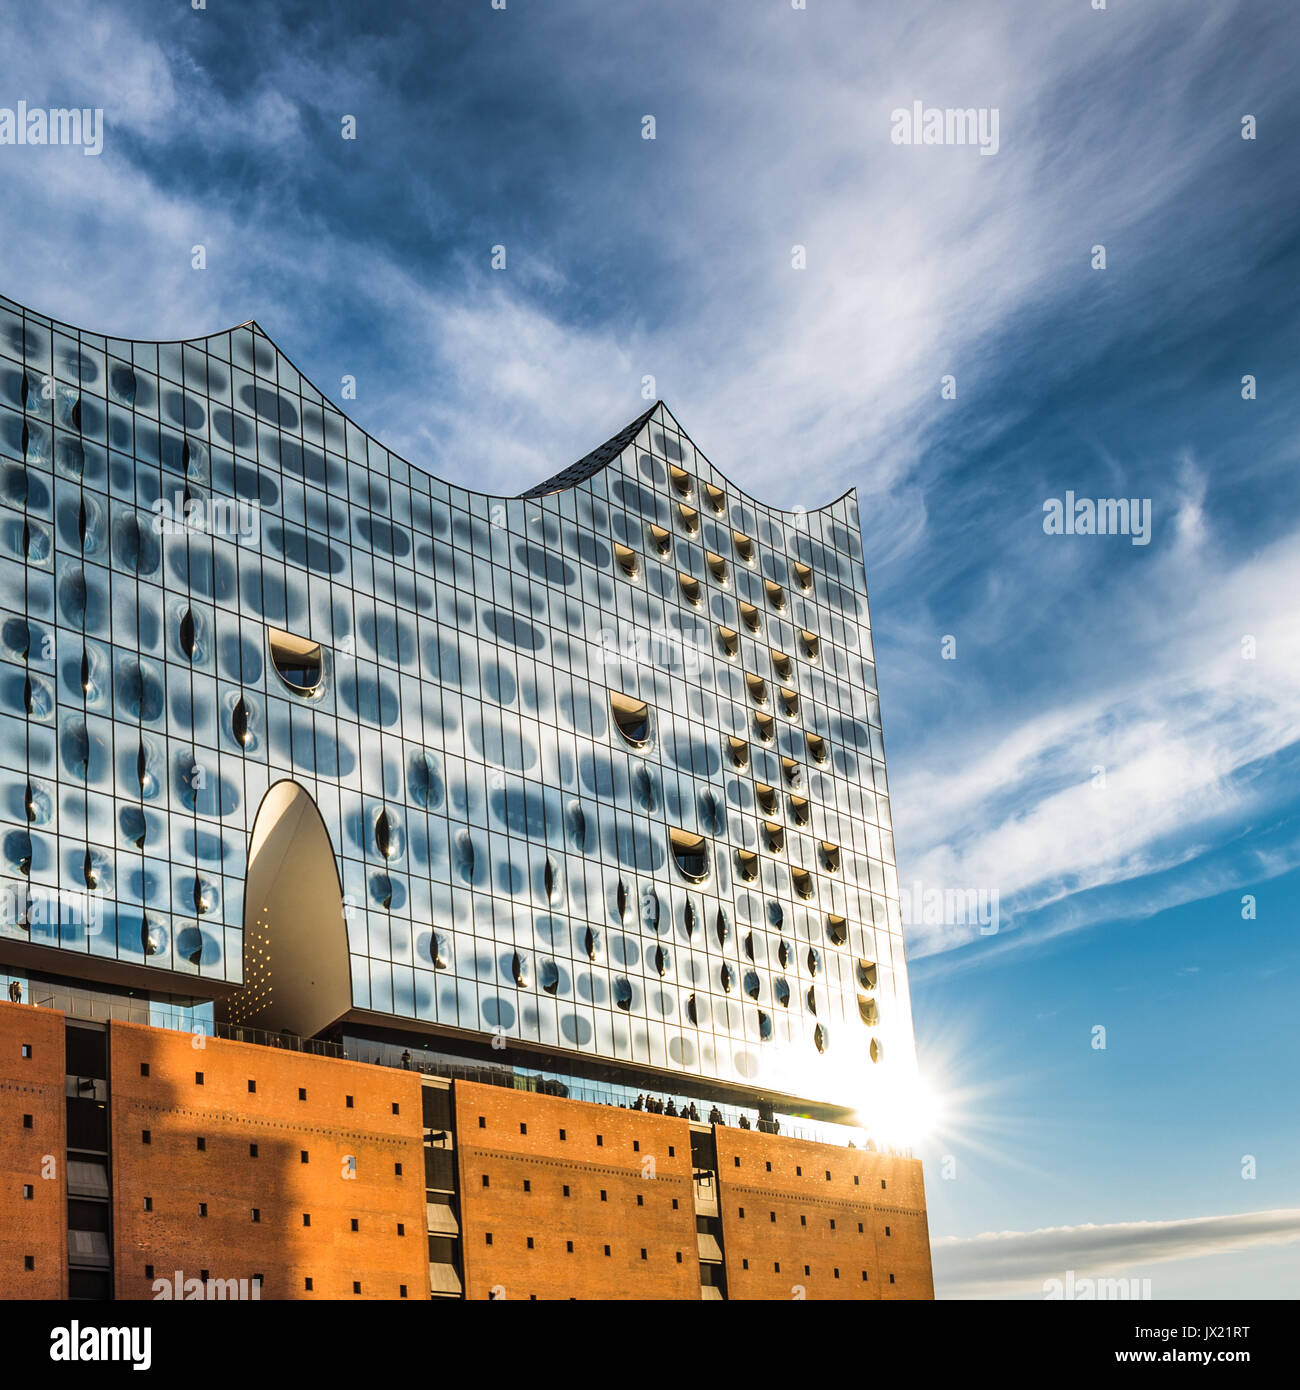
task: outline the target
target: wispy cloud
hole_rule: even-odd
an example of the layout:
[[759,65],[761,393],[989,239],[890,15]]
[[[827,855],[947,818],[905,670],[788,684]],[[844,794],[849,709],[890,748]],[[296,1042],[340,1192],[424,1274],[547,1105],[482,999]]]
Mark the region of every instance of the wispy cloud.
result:
[[[814,505],[858,485],[877,605],[886,594],[885,711],[898,750],[899,716],[941,690],[957,713],[904,740],[891,766],[902,875],[943,885],[996,887],[1018,917],[1056,905],[1053,932],[1093,920],[1081,897],[1098,887],[1149,879],[1223,841],[1277,798],[1277,785],[1253,771],[1287,744],[1297,724],[1297,649],[1284,598],[1297,579],[1297,536],[1277,536],[1251,553],[1225,553],[1206,503],[1205,474],[1170,440],[1168,474],[1181,476],[1175,513],[1141,582],[1107,583],[1079,552],[1008,544],[1013,516],[1032,531],[1035,494],[1001,469],[971,479],[939,441],[958,419],[961,456],[1009,435],[1031,411],[1025,383],[1048,380],[1069,396],[1077,374],[1144,330],[1163,304],[1186,294],[1188,267],[1168,248],[1207,169],[1242,156],[1235,130],[1242,110],[1274,113],[1290,74],[1256,8],[948,6],[923,23],[912,9],[877,10],[861,29],[780,7],[747,15],[740,63],[734,17],[693,4],[629,12],[591,2],[510,14],[490,45],[398,15],[389,33],[339,34],[339,12],[325,4],[292,36],[272,11],[246,11],[233,67],[230,22],[213,12],[165,16],[84,3],[14,29],[8,54],[31,99],[104,106],[109,137],[101,160],[62,150],[5,150],[6,294],[91,328],[124,335],[177,337],[256,317],[328,395],[346,372],[359,383],[351,414],[393,448],[443,477],[510,494],[555,471],[640,412],[647,376],[717,466],[776,503]],[[926,658],[945,622],[937,596],[953,585],[983,593],[978,625],[989,646],[1033,631],[1048,605],[1071,624],[1045,639],[1022,698],[1012,700],[961,662],[945,670]],[[1001,152],[892,145],[890,112],[915,101],[1001,110]],[[1198,303],[1221,303],[1237,289],[1239,227],[1229,215],[1204,217],[1196,242]],[[1079,305],[1076,288],[1095,240],[1110,244],[1116,286]],[[537,56],[562,51],[585,81],[539,88]],[[1169,353],[1158,365],[1183,395],[1195,389],[1195,365]],[[1132,468],[1099,441],[1097,470],[1122,489]],[[1171,901],[1220,870],[1145,891],[1145,903]],[[922,932],[919,954],[966,944],[968,932]],[[1258,41],[1250,62],[1225,56],[1250,25]],[[1260,641],[1253,665],[1235,654],[1245,632]],[[358,115],[358,141],[338,138],[344,111]],[[939,400],[942,374],[958,378],[957,402]],[[633,75],[610,55],[636,51],[645,59]],[[487,266],[496,242],[507,245],[507,270]],[[642,114],[656,115],[658,139],[640,139]],[[191,269],[192,245],[206,247],[207,269]],[[506,99],[527,80],[526,109]],[[505,102],[489,118],[484,90]]]
[[[1042,13],[1028,26],[1002,5],[976,6],[960,24],[919,25],[907,11],[881,11],[861,34],[792,10],[749,16],[743,67],[718,62],[734,39],[731,21],[689,6],[694,43],[674,43],[656,15],[628,16],[590,5],[590,54],[629,50],[638,38],[672,56],[672,88],[646,84],[611,126],[589,120],[571,133],[579,155],[564,162],[563,202],[576,229],[531,226],[505,198],[492,210],[449,209],[420,178],[419,133],[462,115],[455,137],[495,189],[517,160],[454,81],[397,115],[391,107],[391,48],[383,64],[366,62],[375,39],[332,44],[327,11],[293,44],[270,16],[253,21],[257,53],[238,91],[203,63],[194,25],[220,25],[210,13],[162,37],[143,18],[87,6],[75,50],[20,29],[14,66],[106,109],[110,135],[101,171],[30,162],[13,171],[30,193],[0,212],[6,234],[23,218],[45,252],[57,225],[99,226],[98,240],[132,252],[67,276],[68,260],[19,253],[8,293],[111,331],[166,335],[258,316],[328,392],[344,370],[383,385],[359,394],[354,413],[370,428],[440,472],[520,489],[637,413],[646,374],[718,464],[782,505],[815,505],[857,483],[899,526],[882,527],[877,559],[924,540],[924,437],[937,409],[940,374],[954,372],[964,401],[996,365],[986,349],[1024,313],[1061,293],[1063,265],[1082,262],[1097,227],[1116,237],[1159,211],[1193,176],[1222,134],[1134,104],[1111,59],[1116,47],[1162,47],[1165,64],[1209,68],[1214,35],[1235,22],[1232,5],[1190,23],[1169,6],[1109,15]],[[891,109],[918,100],[1001,107],[1004,148],[995,160],[961,149],[900,148],[889,141]],[[1062,123],[1059,96],[1086,79],[1105,122],[1081,108]],[[537,46],[571,35],[573,6],[562,17],[529,19]],[[492,223],[511,227],[508,271],[487,273]],[[359,142],[345,147],[337,132],[343,110],[361,111]],[[210,246],[208,272],[189,271],[191,242]],[[658,115],[659,139],[640,140],[641,107]],[[197,160],[203,181],[178,178],[182,160]],[[348,331],[359,312],[373,315],[371,334]],[[791,268],[794,245],[807,248],[807,270]],[[571,113],[559,91],[548,94],[563,121]],[[432,263],[421,230],[445,251]]]
[[1165,1262],[1201,1259],[1262,1246],[1286,1245],[1300,1240],[1300,1209],[1285,1209],[1155,1222],[1129,1222],[987,1233],[968,1238],[950,1237],[932,1241],[937,1295],[946,1299],[1042,1295],[1045,1281],[1065,1279],[1067,1271],[1074,1271],[1076,1278],[1094,1279]]
[[[1095,645],[1107,658],[1087,687],[1062,700],[1057,690],[1044,691],[1045,708],[985,740],[962,734],[934,740],[924,761],[905,764],[893,783],[913,851],[905,873],[929,884],[996,888],[1010,911],[1024,915],[1090,889],[1148,877],[1195,859],[1292,795],[1291,779],[1266,775],[1267,761],[1300,740],[1300,645],[1291,596],[1300,577],[1300,532],[1291,533],[1243,558],[1220,554],[1203,512],[1203,478],[1185,466],[1171,545],[1156,554],[1130,592],[1094,609],[1093,621],[1114,622],[1113,636]],[[917,956],[962,946],[979,936],[975,926],[917,926],[911,944]],[[1173,881],[1141,902],[1143,912],[1184,899],[1185,882]],[[1091,920],[1085,912],[1057,919],[1055,931]],[[1270,865],[1246,859],[1241,872],[1257,876]],[[1296,856],[1282,851],[1270,867],[1280,873]],[[1217,873],[1201,886],[1220,891],[1229,884]],[[1178,595],[1196,595],[1194,606]]]

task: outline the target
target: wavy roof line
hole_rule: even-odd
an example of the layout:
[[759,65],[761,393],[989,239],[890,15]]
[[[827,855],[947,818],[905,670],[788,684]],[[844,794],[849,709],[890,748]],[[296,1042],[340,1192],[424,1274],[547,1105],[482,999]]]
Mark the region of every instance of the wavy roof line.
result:
[[644,427],[660,407],[668,408],[658,399],[650,409],[596,449],[550,478],[521,494],[521,498],[534,498],[572,487],[590,478],[603,469],[627,447],[633,443]]
[[[658,400],[644,413],[586,455],[540,483],[519,494],[495,494],[483,492],[440,478],[431,468],[395,453],[330,400],[279,344],[254,318],[198,336],[164,339],[128,337],[86,329],[49,316],[6,296],[0,296],[0,302],[71,336],[150,346],[190,346],[203,349],[207,340],[246,329],[264,340],[319,398],[322,408],[331,410],[385,452],[443,484],[492,501],[533,500],[575,486],[599,473],[627,449],[661,408],[678,432],[690,439],[664,401]],[[713,464],[690,440],[698,456],[723,481],[750,502],[770,512],[788,516],[824,511],[857,493],[852,486],[833,499],[814,508],[781,508],[760,501]]]

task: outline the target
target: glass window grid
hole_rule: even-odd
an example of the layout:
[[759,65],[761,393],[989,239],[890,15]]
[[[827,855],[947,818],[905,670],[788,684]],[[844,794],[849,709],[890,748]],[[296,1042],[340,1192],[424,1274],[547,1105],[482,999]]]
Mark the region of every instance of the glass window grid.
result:
[[[660,739],[670,731],[716,748],[724,731],[734,731],[751,740],[751,768],[737,777],[725,766],[705,777],[679,771],[663,755],[659,741],[642,759],[618,750],[616,733],[605,732],[604,740],[575,731],[560,731],[558,740],[569,749],[570,774],[574,757],[594,758],[596,748],[612,753],[616,769],[613,788],[624,811],[630,811],[627,788],[632,764],[652,764],[658,754],[659,821],[636,815],[641,835],[666,859],[663,807],[666,803],[681,811],[671,822],[695,830],[699,795],[706,786],[722,787],[728,813],[725,835],[715,839],[715,879],[691,895],[700,919],[689,943],[673,939],[673,975],[685,954],[673,1019],[679,1019],[688,985],[712,997],[710,1013],[731,1016],[736,1013],[736,994],[724,995],[712,970],[700,978],[699,955],[706,963],[713,955],[740,965],[736,952],[745,915],[754,916],[768,900],[781,900],[788,938],[797,938],[800,948],[786,974],[791,979],[791,1010],[773,1006],[770,975],[757,963],[763,985],[762,1000],[778,1026],[797,1014],[803,997],[802,944],[815,941],[826,963],[818,988],[830,995],[817,1018],[852,1023],[857,1008],[850,966],[856,953],[878,958],[887,953],[901,963],[901,941],[895,949],[879,938],[897,934],[897,907],[885,896],[895,885],[865,595],[861,592],[861,548],[850,498],[797,520],[808,524],[807,535],[745,498],[667,427],[661,410],[621,458],[571,491],[520,505],[512,500],[482,499],[398,464],[311,392],[261,335],[255,338],[247,329],[210,339],[206,355],[186,344],[183,359],[175,345],[163,345],[157,353],[157,377],[146,376],[154,365],[151,344],[129,344],[137,382],[137,409],[131,412],[137,473],[136,497],[153,496],[177,477],[174,468],[181,433],[190,440],[191,460],[199,475],[191,485],[202,496],[205,467],[213,467],[209,476],[235,479],[242,468],[251,477],[250,468],[264,451],[275,471],[271,490],[260,482],[264,526],[290,520],[338,546],[345,517],[349,528],[372,534],[375,522],[422,515],[418,499],[427,487],[430,541],[422,557],[438,568],[438,531],[445,533],[441,549],[451,549],[451,576],[456,605],[481,617],[488,607],[519,613],[541,630],[549,612],[564,623],[586,613],[598,624],[608,611],[611,596],[620,622],[657,621],[698,616],[705,645],[698,680],[689,676],[664,679],[636,671],[624,675],[658,710]],[[220,871],[210,884],[216,903],[227,905],[204,915],[204,927],[225,927],[225,950],[218,939],[212,968],[238,979],[239,912],[242,912],[243,842],[261,793],[275,772],[292,772],[317,800],[340,849],[346,882],[362,889],[367,871],[375,868],[370,847],[364,843],[364,792],[377,793],[383,802],[401,803],[400,770],[415,752],[450,745],[474,777],[495,778],[503,801],[523,788],[524,780],[478,756],[459,739],[445,740],[442,729],[426,728],[429,685],[438,686],[444,710],[458,705],[477,730],[502,721],[512,742],[526,732],[538,753],[544,748],[541,721],[522,718],[509,708],[484,715],[488,703],[465,696],[478,642],[461,634],[467,660],[458,680],[434,675],[416,657],[414,635],[429,623],[437,586],[425,585],[415,611],[399,616],[395,596],[397,570],[410,571],[405,593],[414,595],[416,559],[423,543],[408,544],[404,555],[358,557],[370,561],[370,593],[349,592],[337,579],[325,593],[318,577],[288,560],[261,556],[263,588],[267,578],[275,578],[270,616],[331,645],[352,634],[355,643],[354,673],[331,682],[330,697],[307,712],[270,686],[263,670],[252,678],[244,671],[216,670],[217,655],[226,643],[261,627],[238,616],[242,608],[231,588],[206,605],[184,583],[187,559],[192,573],[197,554],[211,567],[213,555],[234,550],[227,542],[163,537],[163,562],[154,575],[130,579],[88,562],[89,556],[75,552],[67,558],[87,573],[87,586],[100,620],[85,622],[87,647],[99,661],[116,661],[123,650],[88,635],[92,626],[105,639],[105,617],[112,605],[104,600],[108,591],[123,590],[122,605],[137,601],[158,628],[158,609],[175,599],[189,603],[211,623],[212,648],[201,674],[171,645],[161,660],[169,691],[165,721],[171,725],[175,703],[188,683],[191,700],[204,712],[197,731],[186,721],[170,729],[161,755],[165,777],[193,755],[215,753],[218,785],[227,769],[251,772],[241,804],[223,814],[219,799],[200,797],[199,803],[156,808],[160,826],[171,820],[177,833],[163,841],[179,882],[194,865]],[[817,730],[829,739],[832,765],[825,772],[805,764],[805,786],[799,789],[813,811],[810,826],[800,830],[788,824],[784,855],[762,856],[762,880],[751,895],[744,890],[729,891],[730,849],[754,844],[757,810],[748,797],[762,763],[765,779],[787,793],[771,758],[761,758],[750,726],[747,700],[724,692],[732,666],[714,653],[712,634],[717,620],[741,630],[741,652],[736,666],[770,677],[766,664],[769,647],[777,647],[793,657],[800,708],[793,722],[778,718],[777,751],[798,755],[798,740],[792,741],[790,728]],[[635,478],[642,489],[652,488],[656,504],[653,519],[673,534],[673,553],[661,568],[667,577],[674,562],[703,581],[705,600],[697,614],[682,602],[675,584],[660,584],[661,596],[655,602],[623,603],[624,581],[616,576],[609,555],[613,539],[623,539],[641,554],[646,575],[659,562],[645,552],[639,516],[608,495],[619,478]],[[361,676],[370,689],[395,674],[399,685],[413,678],[421,683],[418,699],[405,690],[378,734],[380,786],[372,787],[359,769],[340,772],[335,788],[316,780],[314,766],[303,766],[315,726],[332,717],[347,730],[355,748],[374,741],[375,731],[367,728],[354,678]],[[582,935],[583,912],[601,925],[619,876],[632,877],[631,869],[605,859],[600,840],[585,860],[550,844],[562,884],[583,884],[571,906],[579,912],[567,937],[572,946],[567,959],[576,975],[578,969],[590,971],[593,981],[617,973],[605,965],[592,968],[574,939]],[[83,376],[105,381],[106,366],[124,365],[126,344],[117,343],[107,357],[91,338],[60,335],[53,354],[57,377],[61,379],[54,415],[70,424],[74,405],[82,403],[82,437],[87,437],[86,416],[99,420],[119,419],[119,406],[110,400],[95,400],[98,411],[89,408],[92,392]],[[483,911],[483,890],[476,885],[469,914],[471,929],[477,922],[492,923],[492,937],[480,940],[470,930],[474,945],[456,950],[472,956],[506,944],[561,961],[556,942],[529,940],[536,903],[521,905],[515,896],[497,892],[497,880],[488,882],[489,911]],[[589,646],[570,640],[533,658],[502,643],[496,659],[514,666],[516,678],[545,692],[554,710],[555,689],[570,677],[588,682],[592,701],[604,689],[588,666]],[[645,458],[664,463],[681,451],[681,465],[727,494],[724,517],[715,517],[707,504],[700,506],[698,534],[685,536],[679,522],[674,526],[675,496],[668,486],[666,468],[653,469],[656,476],[647,479]],[[240,693],[263,716],[265,733],[303,726],[303,748],[290,746],[281,735],[245,752],[216,733]],[[366,932],[353,937],[374,947],[387,938],[388,953],[403,969],[414,969],[408,922],[395,898],[391,911],[376,913],[365,907]],[[268,431],[256,415],[233,409],[223,418],[217,412],[242,391],[256,391],[263,381],[279,382],[296,394],[287,398],[295,417],[286,427],[283,399],[278,432]],[[436,921],[449,902],[455,925],[446,925],[453,938],[461,934],[465,912],[462,890],[398,872],[386,862],[382,870],[404,889],[407,883],[422,886],[405,892],[407,903],[427,902]],[[569,588],[550,582],[552,576],[527,576],[503,566],[511,536],[553,554],[565,579],[575,572],[585,602],[574,603]],[[845,748],[830,730],[832,717],[853,717],[854,690],[831,673],[855,670],[850,663],[856,648],[867,690],[865,747]],[[389,811],[410,818],[413,847],[430,846],[430,874],[449,859],[445,848],[451,821],[411,805]],[[319,450],[313,467],[323,487],[315,515],[322,523],[313,528],[304,513],[308,485],[280,472],[280,454],[296,445]],[[105,836],[89,838],[91,820],[103,826],[102,806],[96,818],[85,810],[79,823],[96,856],[103,855],[102,873],[112,876],[119,860],[128,880],[135,864],[152,863],[150,856],[125,852]],[[509,863],[527,864],[526,879],[536,878],[538,845],[516,836],[489,833],[488,841],[503,857],[487,867],[494,876]],[[141,722],[147,730],[160,720],[115,723],[92,722],[87,699],[86,724],[102,752],[116,742],[128,753],[139,746]],[[811,906],[793,899],[784,865],[802,865],[811,868],[818,884],[816,902]],[[68,480],[57,476],[63,430],[55,429],[47,459],[39,457],[28,464],[55,472],[56,494],[62,498],[80,495]],[[843,865],[839,876],[822,874],[812,849],[817,838],[835,839],[843,848]],[[625,959],[617,963],[637,988],[668,989],[645,965],[655,952],[650,944],[640,953],[639,971]],[[840,952],[824,941],[823,916],[831,910],[850,920],[850,940]],[[870,785],[879,789],[873,823],[865,792],[858,792],[843,766],[846,751],[862,765]],[[822,600],[822,590],[838,585],[855,599],[862,622],[848,621]],[[805,595],[794,582],[781,546],[790,531],[789,553],[814,568],[813,595]],[[193,849],[197,828],[204,823],[217,825],[217,865],[204,865]],[[729,906],[736,927],[725,951],[711,935],[711,922],[719,903]],[[609,1015],[597,1029],[597,1040],[609,1037],[617,1048],[627,1040],[631,1016]],[[114,504],[108,505],[108,492],[85,485],[86,499],[103,508],[110,528],[122,508],[117,477],[113,479]],[[762,631],[752,636],[738,623],[733,606],[742,597],[756,605],[762,617]],[[748,566],[733,554],[728,533],[732,526],[744,531],[755,545],[754,565]],[[728,561],[729,583],[721,589],[703,565],[703,550],[714,549]],[[804,627],[817,634],[821,642],[820,661],[807,663],[795,639],[795,628]],[[678,923],[687,890],[674,883],[661,882],[666,912]],[[761,580],[769,577],[786,587],[786,612],[776,615],[767,603]],[[773,961],[781,934],[756,924],[760,961]],[[108,484],[106,462],[99,468],[84,442],[83,482]],[[205,457],[209,420],[225,419],[232,449],[213,444]],[[82,641],[82,631],[66,625],[56,628],[60,653]],[[652,1052],[660,1053],[660,1019],[642,1019]],[[584,797],[589,824],[603,822],[601,804],[589,794]],[[715,727],[711,731],[703,717],[710,696],[718,700]],[[507,969],[490,989],[519,992]],[[587,891],[586,877],[594,867],[603,904]],[[392,983],[383,970],[371,974],[382,998]],[[158,451],[170,447],[174,470],[157,467]],[[445,998],[451,972],[420,972],[439,982]],[[574,790],[554,757],[546,771]],[[185,413],[203,412],[202,427],[185,429]],[[112,679],[98,705],[112,717]],[[486,828],[481,807],[467,812],[480,834]],[[737,1031],[734,1023],[714,1041],[720,1052]],[[281,498],[303,499],[303,513],[280,507]],[[416,992],[399,980],[398,998],[410,1002]],[[111,779],[92,778],[98,786],[96,796],[112,791]],[[855,909],[845,885],[858,879]],[[457,1026],[482,1027],[478,1012]],[[539,1026],[549,1004],[537,995]],[[64,559],[64,537],[54,537],[59,560]],[[854,858],[875,847],[870,864]],[[42,351],[38,343],[31,368],[41,365]],[[83,359],[74,373],[69,365],[79,350]],[[157,644],[140,643],[157,661]],[[125,902],[133,901],[125,884],[117,894]],[[196,376],[202,384],[201,392],[187,389]],[[89,438],[101,444],[106,435],[89,431]],[[75,859],[76,838],[63,858]],[[616,945],[638,945],[632,934]],[[884,981],[890,964],[878,959]],[[691,503],[704,502],[698,485]],[[221,554],[230,572],[234,555]],[[784,805],[774,819],[785,824]],[[489,504],[499,503],[489,524]],[[466,993],[456,1003],[476,1002]],[[355,602],[355,615],[350,621],[347,609]],[[740,891],[740,911],[735,908],[735,892]],[[232,356],[210,350],[225,346]],[[822,535],[812,535],[815,518]],[[753,1009],[740,1013],[750,1023]],[[644,581],[643,593],[649,595],[652,585]],[[174,630],[173,622],[161,624],[167,632]],[[256,765],[265,759],[266,768],[259,773]],[[140,427],[157,421],[157,430]],[[400,626],[402,640],[391,639]],[[340,624],[355,631],[338,633]]]

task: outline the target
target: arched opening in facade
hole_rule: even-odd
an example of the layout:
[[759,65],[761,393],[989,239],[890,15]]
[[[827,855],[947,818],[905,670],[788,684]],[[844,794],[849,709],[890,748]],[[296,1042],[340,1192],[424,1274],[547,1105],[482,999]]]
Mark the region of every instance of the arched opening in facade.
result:
[[225,1005],[227,1022],[310,1038],[330,1026],[351,1008],[350,964],[341,888],[332,841],[311,795],[296,782],[286,779],[273,784],[261,802],[251,831],[244,908],[244,985]]

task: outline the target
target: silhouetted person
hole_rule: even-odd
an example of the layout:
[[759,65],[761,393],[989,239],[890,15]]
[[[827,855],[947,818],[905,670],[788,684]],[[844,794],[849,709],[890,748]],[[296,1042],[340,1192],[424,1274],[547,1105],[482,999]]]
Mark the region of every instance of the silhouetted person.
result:
[[403,1069],[410,1070],[411,1056],[409,1050],[404,1050],[401,1056],[401,1061]]
[[639,1092],[633,1105],[633,1109],[637,1111],[642,1111],[645,1103],[644,1096]]
[[709,1116],[709,1123],[712,1125],[721,1125],[725,1123],[722,1113],[716,1104],[711,1109]]
[[671,1096],[668,1101],[665,1113],[669,1116],[677,1117],[678,1112]]
[[739,1124],[740,1128],[747,1130],[751,1130],[751,1125],[746,1115],[742,1113],[740,1117]]
[[16,979],[11,981],[9,988],[9,998],[11,1002],[18,1004],[22,1003],[22,987],[20,982]]
[[692,1101],[689,1106],[688,1114],[690,1121],[698,1122],[700,1117],[695,1103]]

